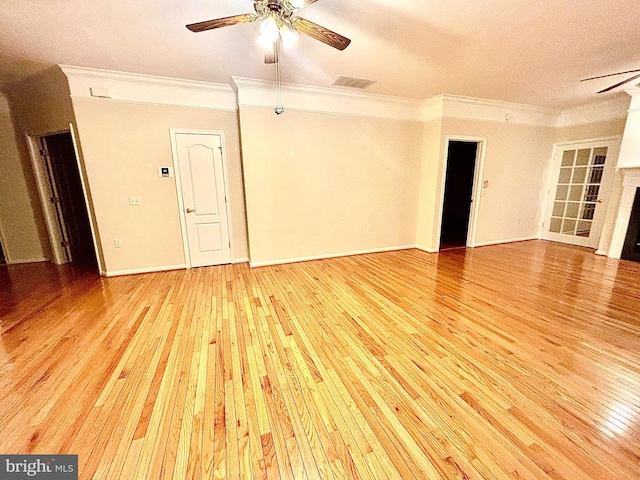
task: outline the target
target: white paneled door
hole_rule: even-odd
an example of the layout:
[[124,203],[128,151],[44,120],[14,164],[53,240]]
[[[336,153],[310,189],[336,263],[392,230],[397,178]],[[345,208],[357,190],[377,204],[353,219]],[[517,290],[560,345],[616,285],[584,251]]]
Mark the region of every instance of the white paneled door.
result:
[[614,167],[619,147],[619,140],[609,140],[567,145],[557,145],[552,174],[553,183],[548,193],[547,210],[543,233],[544,239],[593,248],[597,248],[599,243],[612,184]]
[[220,134],[190,133],[175,133],[174,142],[178,173],[177,180],[181,194],[181,207],[183,211],[183,225],[186,233],[187,253],[191,267],[198,267],[231,263],[230,231],[228,218],[225,172],[222,154],[222,139]]

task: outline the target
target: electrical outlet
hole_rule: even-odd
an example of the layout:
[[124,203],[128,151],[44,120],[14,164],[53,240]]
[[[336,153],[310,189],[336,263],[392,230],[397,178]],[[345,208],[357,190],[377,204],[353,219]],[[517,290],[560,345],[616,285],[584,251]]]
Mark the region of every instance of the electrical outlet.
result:
[[132,206],[139,206],[141,205],[140,198],[139,196],[130,196],[129,199],[129,204]]
[[114,239],[114,244],[115,248],[122,248],[122,243],[121,239]]

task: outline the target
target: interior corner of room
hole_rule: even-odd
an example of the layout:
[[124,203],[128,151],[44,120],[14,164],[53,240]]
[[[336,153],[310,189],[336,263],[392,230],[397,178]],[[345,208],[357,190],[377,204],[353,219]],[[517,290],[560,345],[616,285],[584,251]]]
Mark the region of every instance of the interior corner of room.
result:
[[[619,218],[630,198],[625,186],[640,163],[637,122],[639,95],[616,97],[608,102],[561,111],[543,109],[532,113],[530,106],[474,100],[445,95],[398,110],[395,99],[358,93],[358,102],[344,106],[344,92],[290,90],[288,114],[274,118],[264,83],[235,78],[235,93],[229,85],[198,84],[200,96],[161,77],[147,78],[142,88],[133,74],[59,66],[6,87],[0,113],[4,194],[0,200],[3,250],[7,264],[49,260],[60,265],[73,259],[67,244],[76,231],[97,270],[104,275],[146,272],[207,264],[246,261],[256,266],[367,252],[416,247],[432,252],[452,245],[472,247],[537,238],[574,242],[619,259],[628,218]],[[598,195],[596,229],[585,243],[585,230],[593,222],[578,220],[579,197],[591,180],[573,183],[591,164],[573,165],[576,177],[558,190],[558,173],[572,175],[557,155],[566,150],[592,155],[608,148],[602,195]],[[196,139],[195,146],[214,140],[211,175],[219,175],[219,199],[198,199],[193,195],[216,185],[184,185],[191,174],[180,166],[178,139]],[[56,213],[66,174],[59,174],[46,153],[57,136],[66,138],[66,151],[77,176],[78,208],[86,218],[79,228]],[[223,213],[221,227],[197,220],[207,204]],[[453,172],[469,171],[463,193],[458,193]],[[451,148],[471,146],[469,162],[457,159]],[[566,190],[574,197],[558,200],[554,196]],[[219,251],[224,246],[226,253],[206,256],[204,250]],[[205,246],[189,245],[189,235]],[[196,179],[208,178],[205,166]],[[238,98],[254,98],[253,102],[240,102]]]
[[[557,231],[559,219],[573,225],[574,206],[568,199],[569,217],[552,208],[559,169],[557,153],[572,144],[608,142],[606,186],[611,205],[600,206],[599,231],[587,246],[615,257],[621,255],[620,239],[612,239],[619,219],[615,203],[622,197],[622,174],[638,162],[635,102],[627,113],[627,99],[616,99],[599,115],[595,105],[586,124],[579,112],[547,112],[534,118],[521,105],[498,105],[486,100],[481,110],[462,99],[444,95],[435,100],[459,112],[452,116],[431,116],[425,103],[415,102],[419,112],[378,110],[365,95],[354,111],[340,111],[331,92],[323,91],[326,101],[323,107],[309,108],[304,93],[290,96],[292,108],[276,121],[263,104],[239,104],[237,98],[245,89],[264,94],[264,86],[239,82],[235,95],[227,85],[210,85],[196,106],[175,86],[171,103],[162,96],[172,89],[162,77],[149,82],[142,92],[131,87],[134,78],[97,71],[82,77],[82,68],[57,67],[6,88],[2,111],[4,182],[0,216],[3,227],[3,251],[8,263],[49,260],[60,264],[71,260],[63,245],[73,231],[56,217],[49,177],[55,176],[39,163],[39,151],[56,135],[67,135],[76,147],[68,151],[79,173],[88,224],[82,229],[101,273],[111,275],[197,266],[187,240],[188,209],[177,156],[174,130],[191,139],[196,134],[216,134],[224,164],[220,163],[226,215],[224,240],[210,237],[211,248],[228,241],[230,249],[221,263],[250,259],[252,266],[417,246],[427,251],[438,251],[456,230],[459,245],[471,247],[544,237],[550,221]],[[461,212],[452,201],[455,184],[449,183],[449,202],[445,194],[455,160],[451,147],[472,145],[472,165]],[[509,107],[516,115],[515,121],[496,118],[496,109]],[[108,97],[110,91],[126,92],[122,98]],[[200,236],[215,230],[194,226]],[[616,158],[624,134],[622,157]]]

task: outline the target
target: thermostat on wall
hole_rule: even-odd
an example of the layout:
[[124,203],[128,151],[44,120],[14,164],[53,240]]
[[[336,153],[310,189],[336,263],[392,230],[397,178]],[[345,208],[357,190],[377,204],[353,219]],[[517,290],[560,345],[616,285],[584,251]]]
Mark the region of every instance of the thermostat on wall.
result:
[[173,178],[174,176],[173,169],[172,167],[168,167],[160,166],[158,169],[159,177]]

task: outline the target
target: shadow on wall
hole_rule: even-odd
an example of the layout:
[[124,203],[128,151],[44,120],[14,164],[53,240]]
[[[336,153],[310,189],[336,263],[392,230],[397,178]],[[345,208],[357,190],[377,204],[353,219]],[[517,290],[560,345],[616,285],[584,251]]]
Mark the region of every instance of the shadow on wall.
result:
[[48,231],[47,230],[41,203],[31,160],[25,131],[19,127],[19,124],[16,119],[13,110],[10,105],[10,114],[14,129],[14,136],[19,157],[18,160],[20,163],[28,197],[29,206],[32,212],[42,252],[44,257],[50,258],[51,256]]
[[32,260],[51,257],[49,237],[31,160],[26,135],[39,136],[67,130],[74,119],[67,79],[59,67],[55,66],[35,75],[2,87],[0,102],[0,113],[2,126],[6,133],[4,140],[6,148],[1,152],[3,171],[7,184],[3,187],[4,194],[2,199],[4,216],[3,223],[5,237],[4,254],[11,260]]

